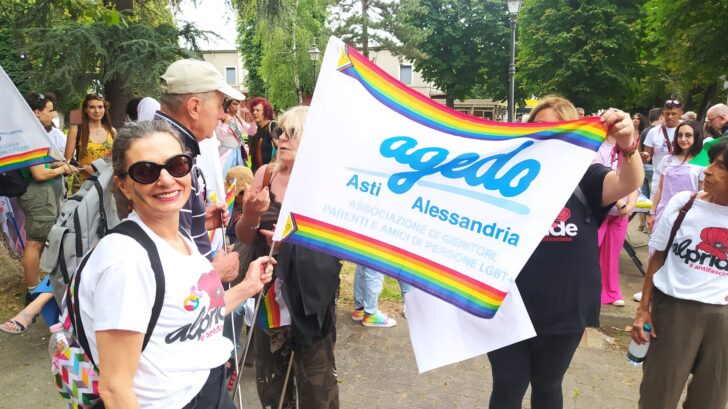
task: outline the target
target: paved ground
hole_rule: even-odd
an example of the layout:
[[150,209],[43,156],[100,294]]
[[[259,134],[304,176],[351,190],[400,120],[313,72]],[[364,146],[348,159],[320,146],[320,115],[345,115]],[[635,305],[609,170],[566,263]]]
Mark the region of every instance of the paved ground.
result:
[[[341,408],[486,408],[491,386],[490,368],[486,357],[482,357],[418,375],[405,320],[400,319],[400,324],[390,329],[367,329],[349,319],[348,312],[350,305],[340,305],[338,328],[337,361],[339,372]],[[627,307],[604,306],[602,313],[602,329],[588,332],[571,365],[564,383],[565,408],[636,408],[641,370],[628,365],[623,351],[626,340],[625,326],[631,322],[636,306],[630,296],[641,287],[641,276],[628,258],[622,255],[622,283]],[[0,409],[63,408],[62,404],[51,383],[47,353],[48,328],[40,323],[33,326],[24,334],[15,337],[0,332],[0,364],[5,376],[0,377]],[[244,408],[260,408],[253,387],[253,371],[248,369],[243,374]],[[631,232],[631,240],[638,244],[647,240],[639,233]],[[0,308],[0,318],[4,320],[13,314],[7,308]],[[399,305],[388,305],[385,309],[399,317]],[[646,248],[639,248],[641,260],[646,261]],[[19,292],[16,285],[10,289],[6,291]],[[526,400],[523,408],[530,408],[530,402]],[[7,267],[6,259],[1,263]]]

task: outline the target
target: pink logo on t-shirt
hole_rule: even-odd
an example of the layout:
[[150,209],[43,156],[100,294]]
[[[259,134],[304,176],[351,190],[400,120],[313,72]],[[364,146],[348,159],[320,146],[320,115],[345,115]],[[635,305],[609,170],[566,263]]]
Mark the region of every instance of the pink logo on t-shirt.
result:
[[218,275],[213,269],[207,273],[201,275],[196,286],[199,290],[207,293],[210,298],[210,308],[224,307],[225,304],[224,299],[224,291]]

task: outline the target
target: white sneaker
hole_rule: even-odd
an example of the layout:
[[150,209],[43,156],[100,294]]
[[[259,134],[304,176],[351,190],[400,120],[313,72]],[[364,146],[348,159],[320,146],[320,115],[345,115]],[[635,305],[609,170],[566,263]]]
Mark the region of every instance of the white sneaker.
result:
[[642,298],[642,292],[638,292],[633,295],[633,300],[637,302],[640,302]]
[[624,307],[625,305],[625,304],[624,300],[620,300],[622,299],[618,300],[617,300],[611,303],[614,306],[620,307]]

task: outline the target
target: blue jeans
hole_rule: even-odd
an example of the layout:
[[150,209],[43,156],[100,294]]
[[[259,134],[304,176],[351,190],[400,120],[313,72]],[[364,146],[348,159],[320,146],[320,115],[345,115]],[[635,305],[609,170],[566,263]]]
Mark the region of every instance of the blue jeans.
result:
[[355,309],[359,309],[363,308],[366,314],[376,314],[378,311],[378,298],[382,291],[384,276],[377,271],[361,265],[357,265],[355,272],[354,283],[354,299]]

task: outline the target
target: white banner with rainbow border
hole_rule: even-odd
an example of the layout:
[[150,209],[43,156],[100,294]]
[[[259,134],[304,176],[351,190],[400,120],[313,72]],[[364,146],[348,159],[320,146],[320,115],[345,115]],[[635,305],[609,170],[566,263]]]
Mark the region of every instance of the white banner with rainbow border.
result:
[[[487,320],[495,317],[518,274],[569,197],[606,135],[597,117],[572,122],[529,124],[498,123],[465,115],[437,103],[397,81],[353,49],[332,37],[327,47],[307,122],[279,219],[276,237],[288,242],[316,249],[372,268],[411,285],[478,318]],[[529,321],[526,312],[520,307],[512,319]]]
[[5,71],[0,67],[0,92],[3,101],[0,110],[0,172],[6,172],[11,170],[23,168],[57,160],[63,160],[63,155],[49,138],[47,133]]

